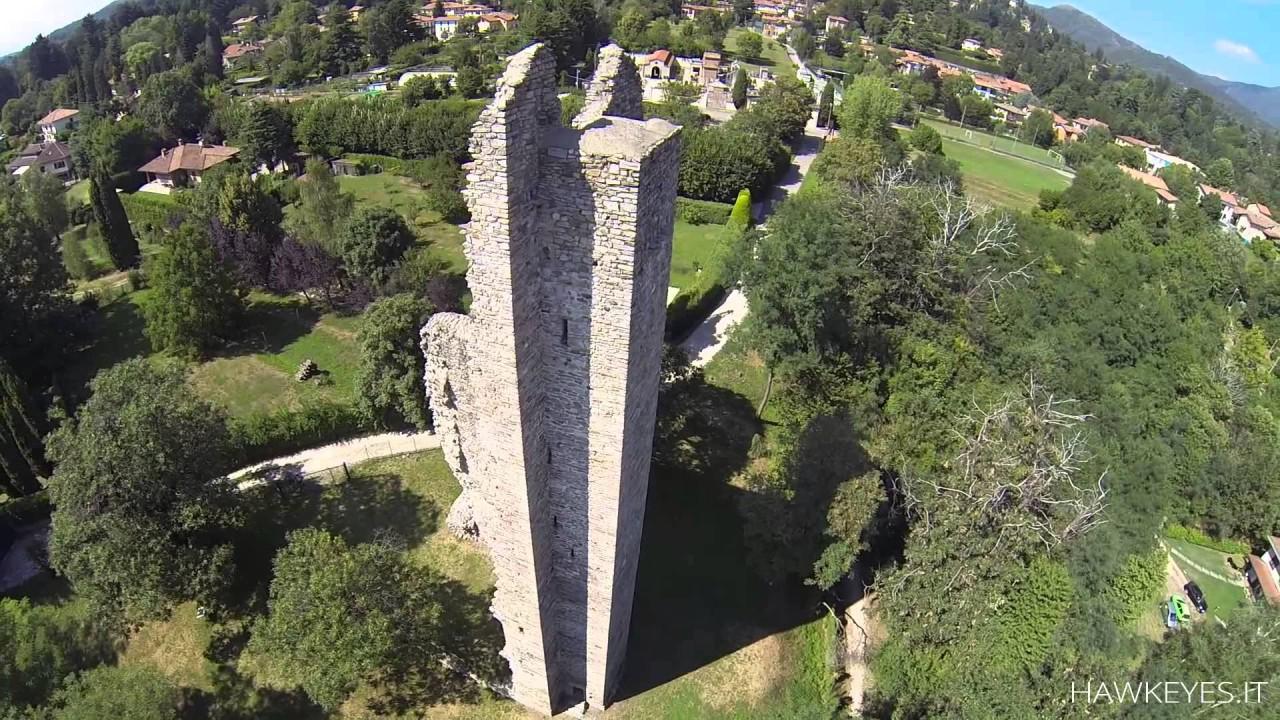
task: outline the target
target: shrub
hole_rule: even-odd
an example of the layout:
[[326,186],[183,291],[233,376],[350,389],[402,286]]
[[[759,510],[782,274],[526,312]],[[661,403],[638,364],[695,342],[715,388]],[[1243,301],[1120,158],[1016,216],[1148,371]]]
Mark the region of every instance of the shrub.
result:
[[135,232],[146,230],[152,231],[169,227],[169,218],[179,212],[179,208],[171,197],[149,193],[136,193],[132,194],[120,193],[119,196],[124,207],[130,223]]
[[726,223],[730,230],[737,234],[741,234],[747,230],[751,222],[751,191],[745,188],[739,192],[729,217]]
[[667,308],[665,335],[667,342],[678,342],[691,332],[725,297],[726,289],[720,282],[719,273],[704,272],[693,284],[680,291]]
[[709,224],[723,224],[728,221],[733,207],[728,204],[681,197],[677,197],[676,204],[676,215],[677,219],[687,223],[696,225]]
[[233,420],[230,424],[233,442],[237,448],[241,464],[250,464],[352,436],[372,428],[367,420],[353,407],[329,401],[316,401],[295,409],[282,409],[269,413]]
[[1167,524],[1164,530],[1165,536],[1172,539],[1180,540],[1228,554],[1247,554],[1252,550],[1247,543],[1241,541],[1229,539],[1214,539],[1199,529],[1175,524]]
[[88,280],[98,275],[97,268],[89,259],[83,247],[83,234],[76,234],[68,233],[63,236],[61,248],[63,264],[67,272],[72,278],[80,280]]

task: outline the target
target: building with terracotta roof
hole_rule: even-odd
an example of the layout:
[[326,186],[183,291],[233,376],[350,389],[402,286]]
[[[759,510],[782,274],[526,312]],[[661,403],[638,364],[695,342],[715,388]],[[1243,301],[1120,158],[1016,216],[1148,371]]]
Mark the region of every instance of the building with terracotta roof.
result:
[[1031,113],[1031,108],[1021,108],[1007,103],[999,102],[994,103],[993,115],[998,119],[1002,121],[1009,126],[1019,126]]
[[1235,226],[1238,233],[1247,241],[1252,241],[1267,238],[1273,240],[1280,240],[1280,224],[1274,220],[1264,206],[1256,204],[1250,204],[1236,217]]
[[486,33],[496,29],[508,30],[516,24],[517,17],[515,14],[503,11],[491,12],[480,15],[477,25],[478,32]]
[[1280,539],[1270,535],[1268,539],[1268,548],[1261,556],[1249,555],[1245,574],[1246,582],[1254,598],[1259,601],[1264,601],[1272,605],[1280,605]]
[[1189,168],[1198,173],[1201,172],[1200,168],[1193,163],[1175,155],[1168,153],[1147,148],[1145,152],[1149,170],[1154,173],[1161,169],[1174,165],[1181,165]]
[[1155,191],[1162,204],[1172,207],[1178,202],[1177,196],[1172,193],[1163,179],[1153,175],[1120,164],[1119,167],[1130,177]]
[[844,30],[849,25],[849,20],[843,16],[831,15],[827,17],[825,25],[825,31],[829,33],[834,29]]
[[1160,146],[1154,143],[1150,143],[1141,139],[1132,136],[1124,135],[1115,135],[1114,142],[1119,145],[1137,147],[1144,150],[1159,150]]
[[19,176],[31,172],[36,172],[54,175],[65,182],[74,178],[70,149],[66,143],[54,141],[32,144],[23,149],[6,167],[10,175]]
[[642,76],[649,79],[666,80],[671,79],[672,73],[675,66],[675,57],[671,51],[666,49],[659,49],[646,56],[640,66]]
[[166,188],[183,187],[200,182],[203,174],[211,168],[230,160],[240,153],[240,149],[228,146],[206,145],[202,142],[190,144],[179,142],[178,147],[162,149],[161,154],[137,169],[146,174],[150,185],[154,185]]
[[1198,200],[1210,195],[1217,196],[1222,202],[1223,207],[1219,219],[1220,224],[1229,227],[1234,226],[1237,217],[1245,212],[1240,199],[1233,193],[1213,187],[1200,182],[1197,186]]
[[709,85],[715,83],[719,78],[722,59],[720,53],[708,51],[703,54],[699,78],[700,83],[704,85]]
[[74,129],[79,111],[75,109],[58,108],[51,111],[37,122],[44,142],[51,143],[57,140],[59,133],[69,130]]
[[257,55],[261,53],[263,49],[263,45],[259,43],[233,43],[228,45],[224,49],[222,59],[225,68],[230,68],[245,58]]
[[1000,76],[983,73],[973,73],[974,91],[992,101],[1006,99],[1011,96],[1031,92],[1031,87],[1024,83]]
[[1077,127],[1086,133],[1090,130],[1097,128],[1109,130],[1109,125],[1102,121],[1096,119],[1085,117],[1078,117],[1073,120]]

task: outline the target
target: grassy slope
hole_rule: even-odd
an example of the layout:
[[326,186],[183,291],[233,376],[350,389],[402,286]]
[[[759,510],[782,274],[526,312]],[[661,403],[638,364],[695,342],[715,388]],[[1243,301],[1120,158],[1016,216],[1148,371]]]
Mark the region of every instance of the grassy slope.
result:
[[[796,68],[788,56],[784,47],[776,40],[764,39],[762,58],[753,58],[750,62],[744,60],[744,64],[756,67],[765,67],[775,74],[785,76],[794,76]],[[737,39],[748,30],[741,27],[734,27],[726,36],[724,48],[727,54],[734,56],[737,52]]]
[[944,137],[943,142],[944,152],[947,157],[958,162],[963,174],[966,192],[977,200],[1018,209],[1028,209],[1035,206],[1040,192],[1046,189],[1064,190],[1069,184],[1068,178],[1050,169],[1026,160],[1002,155]]
[[678,220],[675,225],[670,278],[670,285],[683,289],[694,282],[697,276],[699,268],[707,268],[714,254],[716,243],[723,239],[725,231],[724,225],[694,225]]

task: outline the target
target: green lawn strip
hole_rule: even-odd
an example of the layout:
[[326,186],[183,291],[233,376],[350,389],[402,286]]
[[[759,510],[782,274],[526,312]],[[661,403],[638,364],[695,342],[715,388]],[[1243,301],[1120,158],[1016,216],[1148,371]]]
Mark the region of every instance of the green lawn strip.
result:
[[[794,76],[796,69],[785,48],[780,42],[766,38],[763,43],[762,58],[741,59],[743,64],[753,67],[766,67],[777,76]],[[734,27],[726,36],[724,47],[726,53],[735,57],[737,53],[737,39],[750,30],[740,27]]]
[[936,129],[943,137],[985,148],[989,148],[1055,167],[1066,169],[1065,163],[1057,156],[1051,155],[1049,150],[1004,136],[1000,136],[977,129],[961,127],[950,123],[922,117],[921,121]]
[[945,155],[959,164],[965,181],[967,192],[977,199],[1018,209],[1029,209],[1037,203],[1040,191],[1048,189],[1057,190],[1065,189],[1069,184],[1069,179],[1053,170],[1029,161],[996,153],[963,143],[944,138],[943,143]]
[[[1177,556],[1172,554],[1172,559],[1185,574],[1199,585],[1204,593],[1209,607],[1209,613],[1225,620],[1242,608],[1248,607],[1249,602],[1245,588],[1224,582],[1202,572]],[[1226,577],[1231,577],[1231,570],[1226,564],[1227,555],[1182,541],[1165,538],[1166,543],[1199,564]]]
[[711,224],[695,225],[677,220],[675,224],[671,265],[670,285],[683,289],[689,286],[697,279],[699,269],[707,269],[715,253],[717,243],[724,239],[727,231],[724,226]]
[[90,202],[89,198],[90,186],[90,182],[86,179],[77,181],[66,190],[66,198],[67,202],[70,207],[87,204]]
[[[750,350],[739,326],[731,335],[725,346],[703,369],[708,384],[739,394],[749,400],[753,408],[758,408],[766,393],[769,373],[761,357]],[[778,420],[774,403],[767,403],[760,419],[767,425]],[[781,385],[775,377],[773,387],[770,391],[770,397],[776,397]]]

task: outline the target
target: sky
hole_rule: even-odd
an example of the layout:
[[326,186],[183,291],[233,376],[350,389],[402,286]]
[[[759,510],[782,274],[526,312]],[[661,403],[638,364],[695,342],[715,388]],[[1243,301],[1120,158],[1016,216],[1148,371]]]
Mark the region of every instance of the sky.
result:
[[51,32],[106,6],[111,0],[0,0],[4,7],[3,20],[0,24],[0,56],[20,50],[31,42],[37,34]]
[[1041,5],[1069,4],[1093,16],[1120,34],[1153,52],[1171,56],[1196,71],[1226,79],[1268,86],[1280,86],[1280,47],[1276,42],[1280,37],[1280,0],[1038,0]]

